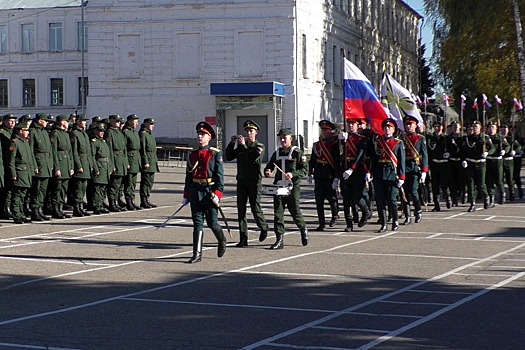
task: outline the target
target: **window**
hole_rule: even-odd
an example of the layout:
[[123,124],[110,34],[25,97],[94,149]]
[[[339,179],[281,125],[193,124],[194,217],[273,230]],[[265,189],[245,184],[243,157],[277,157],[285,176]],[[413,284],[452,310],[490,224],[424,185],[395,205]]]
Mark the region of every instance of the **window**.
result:
[[53,78],[50,80],[51,84],[51,105],[54,106],[62,106],[63,104],[63,91],[64,93],[63,84],[63,79],[57,78]]
[[80,76],[78,79],[78,94],[79,98],[78,101],[78,105],[81,106],[82,104],[82,96],[84,96],[84,106],[86,105],[87,97],[89,94],[89,82],[87,77],[84,77],[84,93],[82,93],[82,79]]
[[0,53],[4,53],[7,52],[7,26],[4,25],[0,25]]
[[35,106],[36,98],[35,99],[36,93],[35,94],[36,90],[35,80],[33,79],[24,79],[23,82],[23,106],[26,107],[33,107]]
[[8,83],[7,79],[1,79],[0,82],[0,107],[8,107]]
[[[77,47],[78,51],[82,51],[82,49],[87,50],[88,44],[87,35],[88,37],[88,28],[84,22],[84,37],[82,34],[82,22],[77,22]],[[84,38],[83,42],[84,46],[82,48],[82,35]]]
[[305,34],[303,34],[302,37],[302,74],[304,79],[307,79],[308,77],[308,71],[307,52],[307,38]]
[[22,40],[22,52],[29,53],[34,51],[35,45],[35,35],[34,26],[31,22],[30,24],[24,24],[21,26]]
[[62,23],[50,23],[49,26],[49,51],[55,52],[60,51],[62,51]]

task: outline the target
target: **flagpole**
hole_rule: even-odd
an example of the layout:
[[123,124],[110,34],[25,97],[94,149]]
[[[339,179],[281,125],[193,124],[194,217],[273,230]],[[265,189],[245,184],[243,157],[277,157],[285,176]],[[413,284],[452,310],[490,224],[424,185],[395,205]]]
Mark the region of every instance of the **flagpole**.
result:
[[497,121],[497,125],[499,129],[500,126],[500,121],[499,110],[497,101],[496,102]]
[[461,134],[461,138],[463,135],[463,126],[464,128],[463,121],[464,117],[463,119],[464,106],[466,102],[466,101],[463,100],[463,98],[460,98],[461,101],[460,112],[461,130],[460,128]]

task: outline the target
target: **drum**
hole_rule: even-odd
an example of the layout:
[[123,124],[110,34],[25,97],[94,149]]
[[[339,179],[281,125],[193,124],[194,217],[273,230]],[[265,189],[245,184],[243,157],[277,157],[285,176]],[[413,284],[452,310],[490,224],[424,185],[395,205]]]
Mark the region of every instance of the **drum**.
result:
[[287,180],[281,180],[276,183],[278,184],[267,185],[263,185],[262,187],[262,191],[263,195],[278,196],[289,196],[293,187],[293,183],[291,181]]

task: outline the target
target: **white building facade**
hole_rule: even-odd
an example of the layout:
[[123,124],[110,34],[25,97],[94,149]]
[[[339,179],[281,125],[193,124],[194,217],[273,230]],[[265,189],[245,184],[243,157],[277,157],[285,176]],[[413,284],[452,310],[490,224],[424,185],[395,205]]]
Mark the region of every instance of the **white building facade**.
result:
[[[400,0],[204,0],[197,1],[149,0],[90,0],[84,9],[86,26],[88,32],[84,64],[81,63],[81,2],[70,7],[60,7],[66,0],[34,0],[35,7],[22,10],[8,9],[8,5],[0,4],[0,112],[15,114],[43,112],[54,114],[79,111],[81,106],[81,71],[83,67],[87,97],[85,109],[87,116],[117,114],[125,116],[134,113],[143,118],[152,117],[157,121],[155,136],[165,142],[189,142],[195,139],[195,123],[205,119],[217,126],[219,147],[240,129],[245,119],[254,119],[261,127],[260,139],[272,149],[276,143],[275,132],[282,127],[291,128],[308,149],[318,137],[317,121],[326,118],[336,123],[342,123],[342,58],[346,57],[357,65],[378,89],[383,67],[409,90],[416,91],[418,84],[418,26],[421,16]],[[34,51],[25,52],[27,31],[32,23],[34,30]],[[28,83],[34,80],[34,104],[28,104]],[[56,98],[60,78],[63,84],[62,105]],[[56,31],[62,25],[60,41]],[[63,47],[55,47],[59,40]]]

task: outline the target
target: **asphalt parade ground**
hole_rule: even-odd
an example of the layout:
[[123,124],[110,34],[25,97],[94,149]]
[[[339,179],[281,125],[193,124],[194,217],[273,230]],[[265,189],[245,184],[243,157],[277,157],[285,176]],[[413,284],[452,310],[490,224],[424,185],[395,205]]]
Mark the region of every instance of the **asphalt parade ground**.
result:
[[[367,226],[345,234],[343,221],[323,232],[314,232],[317,222],[312,185],[302,185],[302,209],[310,231],[310,243],[303,248],[298,230],[288,215],[283,250],[272,251],[267,248],[274,242],[273,232],[263,244],[258,241],[259,233],[252,219],[249,247],[235,248],[238,238],[237,209],[235,195],[235,164],[225,164],[225,193],[221,204],[233,234],[224,257],[216,258],[217,244],[210,230],[205,230],[202,262],[192,265],[184,263],[192,256],[192,226],[189,207],[185,207],[164,227],[158,228],[181,204],[185,168],[164,166],[157,175],[151,200],[160,206],[153,209],[19,225],[0,220],[0,349],[344,349],[523,349],[525,345],[525,215],[525,200],[509,202],[491,209],[467,213],[468,204],[434,213],[424,212],[422,223],[403,226],[396,232],[377,233],[376,216]],[[264,196],[261,204],[272,229],[273,223],[272,197]]]

